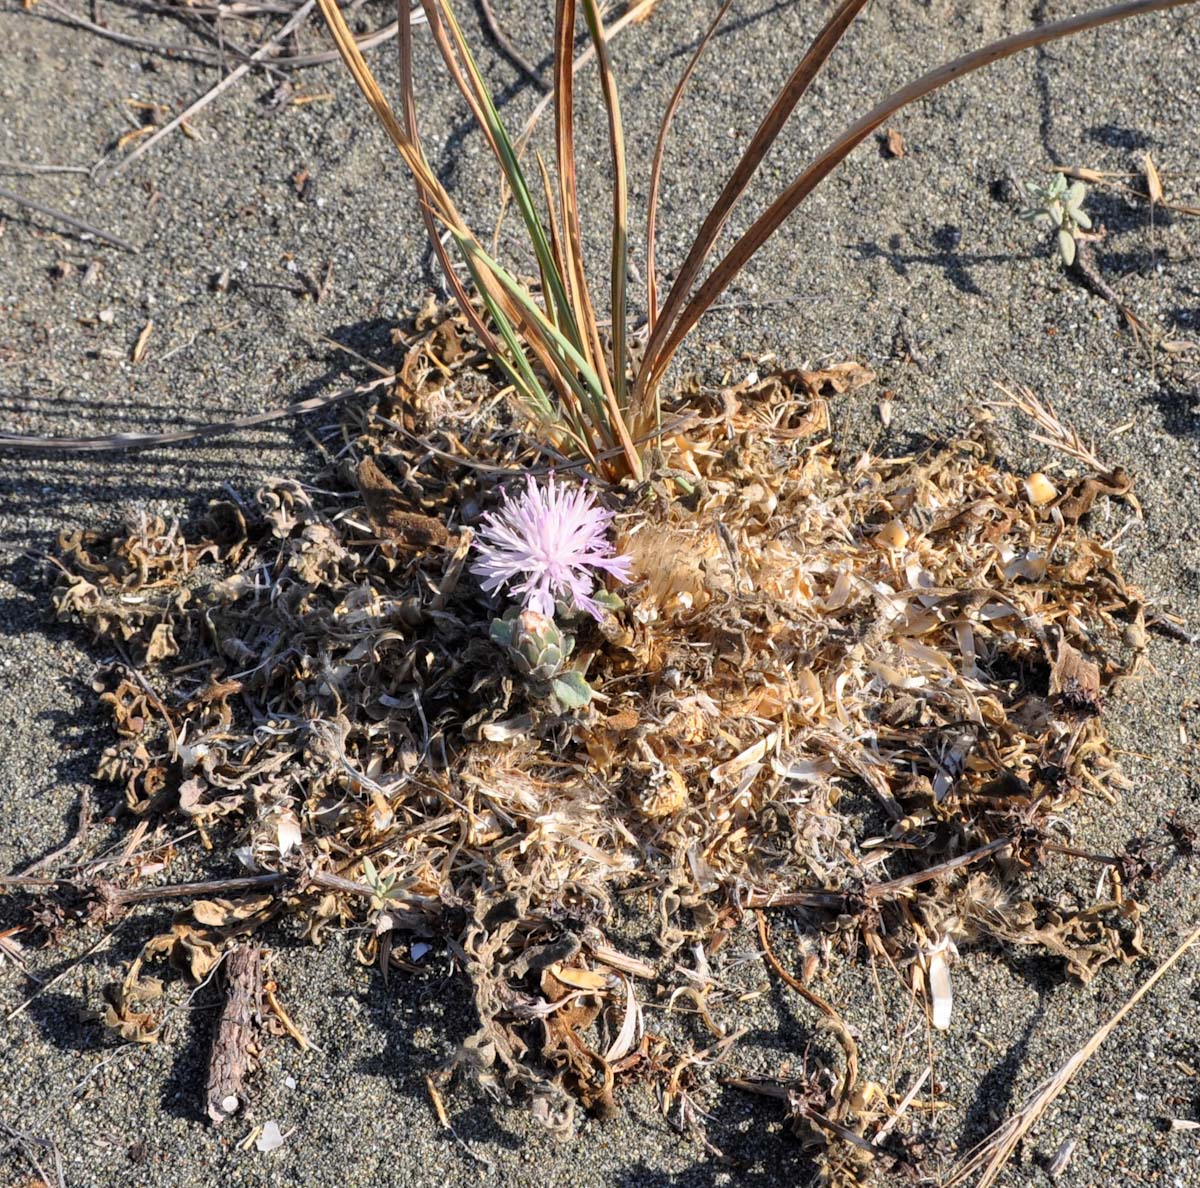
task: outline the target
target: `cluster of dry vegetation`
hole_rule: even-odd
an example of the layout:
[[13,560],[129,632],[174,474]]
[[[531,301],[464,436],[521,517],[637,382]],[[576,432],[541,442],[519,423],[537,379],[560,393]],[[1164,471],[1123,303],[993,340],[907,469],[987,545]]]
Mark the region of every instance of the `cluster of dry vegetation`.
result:
[[[700,1123],[688,1095],[705,1060],[647,1024],[643,1007],[686,994],[723,1056],[734,1037],[718,949],[749,915],[765,962],[813,1006],[844,1056],[760,1091],[779,1092],[834,1183],[916,1159],[896,1118],[906,1095],[860,1071],[872,1061],[820,987],[830,963],[864,957],[887,968],[937,1027],[949,1023],[949,953],[980,938],[1054,952],[1081,978],[1143,953],[1135,885],[1146,856],[1110,855],[1104,894],[1073,906],[1036,894],[1024,876],[1047,862],[1077,862],[1063,815],[1083,796],[1113,796],[1118,785],[1099,716],[1106,692],[1136,666],[1145,644],[1146,602],[1119,575],[1112,550],[1085,529],[1096,500],[1130,500],[1127,476],[1105,468],[1027,393],[1015,398],[1080,471],[1068,481],[1006,471],[986,411],[970,434],[913,456],[839,464],[827,432],[826,394],[871,378],[854,364],[681,393],[657,477],[620,493],[617,538],[635,570],[618,609],[580,631],[575,660],[599,695],[585,712],[564,713],[531,691],[487,632],[494,607],[468,571],[471,526],[502,481],[534,462],[502,402],[487,400],[463,319],[432,309],[417,324],[397,385],[312,484],[280,479],[246,503],[220,502],[193,528],[141,518],[114,536],[82,533],[64,540],[57,604],[120,656],[97,680],[118,736],[99,767],[137,819],[186,821],[207,849],[214,883],[179,889],[197,900],[147,947],[201,980],[227,951],[287,914],[317,940],[325,927],[370,922],[364,958],[403,970],[430,945],[444,946],[471,987],[480,1027],[433,1083],[438,1096],[455,1070],[516,1093],[554,1130],[570,1132],[576,1107],[611,1110],[624,1084],[652,1080],[667,1106]],[[156,992],[139,962],[110,994],[107,1020],[129,1039],[157,1034]],[[161,892],[129,869],[90,883],[88,911],[108,914]],[[611,935],[648,904],[653,948],[623,952]],[[770,939],[780,912],[802,960],[790,970]],[[681,951],[708,954],[690,977],[679,974]],[[45,924],[62,915],[61,888],[42,907]]]

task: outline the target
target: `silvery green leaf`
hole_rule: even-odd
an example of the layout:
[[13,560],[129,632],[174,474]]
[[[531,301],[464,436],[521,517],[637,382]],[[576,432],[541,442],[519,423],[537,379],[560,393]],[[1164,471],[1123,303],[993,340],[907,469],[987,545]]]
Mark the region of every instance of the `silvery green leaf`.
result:
[[1090,230],[1092,227],[1092,221],[1087,213],[1081,210],[1075,210],[1070,212],[1072,218],[1076,225],[1085,230]]
[[1061,224],[1064,212],[1062,204],[1057,201],[1052,201],[1047,204],[1046,210],[1054,224]]
[[489,633],[492,641],[503,647],[507,647],[511,645],[516,626],[515,617],[513,619],[503,618],[494,619],[491,624]]
[[1047,190],[1048,195],[1055,198],[1063,194],[1067,184],[1065,175],[1061,173],[1056,173]]
[[565,709],[577,709],[586,706],[592,698],[593,692],[582,673],[577,670],[573,670],[551,681],[551,689],[555,697]]
[[615,612],[623,609],[625,605],[620,596],[603,588],[599,588],[592,596],[594,601],[603,608]]
[[1086,188],[1082,182],[1076,180],[1067,191],[1064,198],[1065,204],[1068,210],[1073,210],[1081,205],[1086,196]]
[[371,887],[372,891],[378,894],[381,890],[381,884],[377,869],[369,857],[363,857],[363,868],[364,874],[367,884]]
[[1069,267],[1074,263],[1076,256],[1076,241],[1069,231],[1059,229],[1058,235],[1058,247],[1065,265]]

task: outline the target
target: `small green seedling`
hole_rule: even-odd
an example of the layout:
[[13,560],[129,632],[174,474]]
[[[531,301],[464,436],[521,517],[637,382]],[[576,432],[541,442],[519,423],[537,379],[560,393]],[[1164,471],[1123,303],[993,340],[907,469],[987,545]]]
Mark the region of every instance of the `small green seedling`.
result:
[[1079,232],[1092,229],[1092,221],[1081,205],[1087,197],[1087,189],[1082,181],[1075,181],[1068,187],[1066,175],[1057,172],[1049,183],[1026,182],[1025,187],[1030,197],[1030,205],[1022,210],[1022,217],[1028,221],[1050,226],[1056,230],[1057,246],[1064,265],[1069,268],[1074,264],[1077,252],[1077,239]]

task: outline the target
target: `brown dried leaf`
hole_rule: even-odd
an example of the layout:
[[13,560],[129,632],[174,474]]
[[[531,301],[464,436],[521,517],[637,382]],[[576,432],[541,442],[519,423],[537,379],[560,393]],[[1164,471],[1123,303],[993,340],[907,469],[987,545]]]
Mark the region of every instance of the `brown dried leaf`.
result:
[[884,133],[884,145],[886,154],[893,159],[903,158],[907,153],[907,148],[903,135],[896,129],[888,126]]
[[221,928],[246,921],[257,915],[273,903],[273,898],[270,894],[261,896],[252,896],[236,900],[219,899],[194,901],[189,909],[194,920],[199,924],[211,927]]
[[1147,194],[1152,206],[1163,203],[1164,197],[1164,192],[1159,173],[1149,150],[1143,153],[1142,162],[1143,173],[1147,188]]
[[1050,692],[1059,708],[1072,715],[1092,716],[1099,712],[1101,700],[1100,668],[1063,638],[1059,642],[1058,653],[1050,675]]
[[157,1042],[161,1035],[162,1023],[159,1013],[163,992],[161,980],[140,977],[141,957],[133,962],[126,977],[121,983],[109,983],[101,990],[106,1003],[97,1015],[100,1021],[127,1042],[146,1043]]
[[841,394],[856,390],[875,381],[877,377],[876,373],[865,365],[852,361],[846,361],[813,371],[801,370],[785,371],[780,374],[785,383],[798,381],[812,397]]
[[135,365],[143,362],[147,354],[149,341],[154,329],[154,323],[151,318],[146,324],[139,335],[132,352],[131,360]]
[[421,549],[445,546],[449,540],[449,533],[441,520],[408,509],[401,491],[385,476],[374,459],[367,457],[360,462],[356,472],[358,486],[363,498],[372,528],[382,538],[401,547]]
[[161,934],[148,941],[143,950],[143,956],[165,955],[173,967],[196,983],[201,982],[221,962],[222,952],[219,934],[209,933],[188,922],[185,918],[177,918],[168,933]]

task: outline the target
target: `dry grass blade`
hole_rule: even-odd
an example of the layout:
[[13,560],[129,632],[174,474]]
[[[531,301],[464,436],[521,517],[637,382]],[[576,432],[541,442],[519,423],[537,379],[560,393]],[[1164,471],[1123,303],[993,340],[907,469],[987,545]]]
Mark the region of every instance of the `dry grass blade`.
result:
[[67,214],[6,189],[0,188],[0,200],[10,201],[44,216],[65,224],[85,234],[91,235],[104,242],[134,254],[138,254],[138,247],[126,240],[108,233],[92,225]]
[[[418,199],[422,217],[430,243],[453,295],[484,347],[495,356],[500,354],[499,344],[472,303],[454,268],[445,244],[438,231],[433,211],[434,196],[418,182]],[[411,11],[406,0],[398,0],[398,47],[401,81],[404,129],[408,137],[420,152],[420,140],[416,117],[412,61]]]
[[[628,192],[623,130],[617,88],[599,11],[596,0],[583,0],[586,23],[597,53],[602,93],[607,115],[613,172],[613,200],[611,266],[612,376],[615,405],[613,414],[615,425],[623,427],[622,411],[626,406],[626,361]],[[629,446],[635,462],[635,475],[639,476],[635,451]]]
[[649,331],[653,331],[658,316],[658,300],[656,254],[657,220],[662,169],[666,141],[677,110],[691,78],[705,50],[710,43],[720,23],[731,7],[733,0],[724,0],[699,43],[672,94],[660,124],[651,166],[648,203],[646,247],[647,273],[647,315]]
[[[622,15],[605,26],[605,36],[610,43],[617,34],[632,24],[638,24],[647,19],[658,0],[634,0]],[[519,140],[522,145],[526,144],[534,129],[550,104],[556,100],[553,91],[541,99],[523,125]],[[571,65],[572,73],[576,73],[595,57],[595,45],[589,44],[574,60]],[[568,45],[565,54],[565,60],[570,62],[572,45]]]
[[1200,926],[1193,930],[1164,962],[1102,1027],[1048,1080],[1040,1087],[1016,1113],[956,1167],[943,1183],[945,1188],[952,1188],[982,1170],[976,1188],[990,1188],[1020,1141],[1037,1122],[1049,1106],[1063,1091],[1082,1067],[1130,1012],[1155,986],[1200,938]]
[[389,375],[383,379],[297,402],[287,406],[222,422],[215,422],[192,428],[167,432],[139,434],[122,433],[93,437],[70,437],[0,434],[0,449],[95,452],[114,450],[137,450],[193,441],[234,432],[290,417],[325,409],[356,396],[365,394],[393,381],[394,377]]
[[574,136],[574,66],[572,59],[576,11],[574,0],[557,0],[555,15],[554,82],[552,94],[555,117],[556,157],[564,250],[568,273],[566,279],[571,291],[582,334],[584,351],[599,376],[606,396],[613,394],[612,384],[605,362],[594,305],[586,281],[578,205],[576,158]]
[[902,108],[972,72],[1030,48],[1142,14],[1184,6],[1196,0],[1128,0],[1101,10],[1093,11],[1001,39],[936,68],[889,96],[832,142],[769,206],[727,253],[676,318],[672,298],[686,276],[681,271],[646,352],[646,363],[639,381],[640,393],[652,392],[686,336],[759,249],[824,178],[864,140]]
[[[698,232],[663,306],[661,318],[647,345],[646,358],[652,361],[663,337],[696,281],[702,267],[728,218],[793,111],[867,0],[842,0],[819,33],[774,101]],[[656,380],[652,378],[648,384],[639,383],[638,398],[644,402],[652,392]]]
[[307,0],[279,32],[261,46],[244,62],[226,75],[212,88],[178,115],[158,129],[127,156],[106,173],[104,180],[110,181],[130,166],[155,144],[216,99],[222,93],[254,68],[255,64],[268,58],[276,47],[305,22],[318,0]]
[[997,388],[1008,398],[1005,404],[1018,410],[1036,424],[1042,432],[1033,435],[1033,439],[1073,458],[1098,474],[1106,474],[1109,468],[1082,439],[1076,431],[1063,423],[1057,412],[1049,403],[1038,398],[1030,389],[1023,387],[1012,390],[998,383]]

